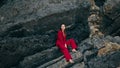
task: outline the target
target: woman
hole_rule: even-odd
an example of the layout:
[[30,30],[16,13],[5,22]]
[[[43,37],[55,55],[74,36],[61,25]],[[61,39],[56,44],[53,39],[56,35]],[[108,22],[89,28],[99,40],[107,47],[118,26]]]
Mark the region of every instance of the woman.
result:
[[65,58],[67,62],[74,63],[74,61],[73,61],[71,56],[67,48],[69,44],[70,46],[71,44],[72,50],[73,52],[77,52],[76,49],[77,47],[75,42],[74,39],[72,39],[66,40],[65,26],[65,24],[62,24],[61,27],[62,28],[58,31],[56,44],[57,46],[61,51],[64,55]]

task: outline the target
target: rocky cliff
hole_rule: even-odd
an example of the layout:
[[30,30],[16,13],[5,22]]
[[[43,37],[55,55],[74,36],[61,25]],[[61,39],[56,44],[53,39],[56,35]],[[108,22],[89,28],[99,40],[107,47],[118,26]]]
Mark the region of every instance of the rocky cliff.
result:
[[[120,13],[120,1],[118,0],[95,0],[96,6],[97,4],[100,8],[100,12],[102,19],[101,27],[100,30],[106,35],[100,38],[89,38],[90,31],[89,28],[88,24],[87,19],[89,15],[90,5],[90,1],[88,0],[1,0],[0,5],[0,68],[52,68],[59,68],[57,67],[64,68],[102,68],[113,68],[120,67],[120,53],[119,49],[120,43]],[[75,62],[74,64],[69,64],[65,62],[62,55],[59,50],[55,45],[56,35],[57,31],[62,23],[65,23],[67,26],[67,39],[72,38],[74,38],[79,48],[77,53],[71,53],[75,59],[74,58]],[[111,42],[109,43],[107,45],[107,42]]]

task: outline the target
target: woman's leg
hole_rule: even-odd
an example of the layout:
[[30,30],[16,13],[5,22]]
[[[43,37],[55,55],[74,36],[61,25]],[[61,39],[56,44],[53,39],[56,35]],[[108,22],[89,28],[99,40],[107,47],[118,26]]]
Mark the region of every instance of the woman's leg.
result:
[[76,43],[75,43],[74,39],[70,39],[66,41],[67,46],[68,45],[71,45],[72,49],[76,49],[77,47]]
[[63,54],[67,62],[68,61],[71,59],[72,59],[72,58],[68,50],[64,45],[60,44],[57,45],[57,46]]
[[66,60],[67,61],[69,61],[71,58],[72,60],[72,58],[67,48],[63,49],[60,51],[63,53]]

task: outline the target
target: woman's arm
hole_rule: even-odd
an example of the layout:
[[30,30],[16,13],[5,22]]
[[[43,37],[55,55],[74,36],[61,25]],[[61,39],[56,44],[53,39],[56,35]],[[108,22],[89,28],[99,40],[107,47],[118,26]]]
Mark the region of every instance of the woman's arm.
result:
[[58,37],[59,42],[63,44],[64,42],[63,35],[62,37],[62,32],[59,31],[57,35]]
[[57,35],[58,37],[58,41],[63,45],[65,45],[66,39],[66,37],[64,37],[62,32],[60,31],[59,30]]

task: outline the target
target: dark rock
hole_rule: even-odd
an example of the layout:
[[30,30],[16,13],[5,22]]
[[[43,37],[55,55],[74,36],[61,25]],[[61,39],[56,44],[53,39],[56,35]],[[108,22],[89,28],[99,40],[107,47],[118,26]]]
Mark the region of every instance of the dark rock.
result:
[[94,47],[90,40],[88,39],[84,41],[79,45],[79,47],[80,45],[79,50],[83,53],[88,50],[92,50]]
[[5,4],[6,4],[8,0],[0,0],[0,7],[1,7]]
[[118,36],[113,37],[116,39],[113,41],[116,41],[116,43],[120,44],[120,37]]
[[[0,57],[1,57],[0,59],[3,66],[6,66],[7,63],[7,67],[8,67],[12,65],[13,66],[20,62],[25,56],[31,55],[35,53],[40,52],[53,46],[55,46],[55,44],[51,38],[51,40],[47,39],[50,37],[46,35],[42,36],[39,35],[39,36],[28,37],[24,38],[7,38],[1,41],[0,44],[1,44],[0,47],[1,45],[0,49],[0,53],[1,53]],[[3,62],[5,61],[10,61],[8,62]],[[47,43],[42,43],[45,42]],[[11,60],[12,58],[12,62]],[[16,56],[18,57],[15,57]]]
[[95,58],[91,60],[88,62],[89,68],[102,68],[100,67],[105,68],[115,68],[119,66],[120,62],[119,58],[120,60],[120,51],[116,52],[115,52],[106,56],[100,57]]
[[35,68],[40,65],[42,65],[47,62],[52,60],[60,56],[61,54],[58,49],[57,47],[53,47],[53,48],[43,51],[39,53],[34,54],[30,56],[25,57],[23,61],[22,60],[18,66],[20,68]]
[[84,62],[76,64],[73,66],[69,68],[85,68]]
[[103,6],[106,0],[95,0],[96,5],[100,7]]
[[[12,0],[5,4],[0,8],[0,38],[1,38],[0,42],[0,46],[1,50],[0,49],[1,54],[0,56],[2,57],[1,60],[1,67],[7,67],[15,66],[19,65],[20,61],[21,61],[25,58],[23,57],[29,56],[42,51],[50,48],[55,46],[55,45],[57,30],[59,30],[60,26],[61,23],[65,23],[68,28],[67,29],[68,40],[70,38],[74,38],[77,43],[77,44],[81,42],[84,39],[88,37],[89,33],[89,29],[87,25],[87,17],[89,13],[89,11],[84,12],[86,11],[84,10],[89,10],[89,2],[86,0],[76,1],[78,0],[61,1],[63,0],[58,1],[54,0],[55,1],[50,0],[32,1],[23,1],[25,0],[20,1],[16,0]],[[16,58],[15,59],[16,53],[18,57]],[[6,62],[6,63],[3,61],[9,61],[8,63]],[[13,59],[12,62],[10,59]],[[68,27],[71,26],[70,28]],[[6,56],[5,58],[3,57]],[[5,52],[5,56],[4,54]],[[7,57],[8,59],[6,59]]]
[[[120,58],[115,58],[115,56],[118,57],[119,57],[119,49],[118,51],[114,51],[106,55],[99,57],[98,55],[98,51],[102,48],[104,48],[104,43],[109,41],[110,42],[117,43],[117,42],[114,37],[110,36],[107,36],[105,37],[100,38],[100,37],[89,38],[85,40],[79,45],[80,47],[79,46],[79,51],[82,52],[82,53],[84,57],[84,62],[85,66],[83,67],[88,68],[102,68],[100,67],[104,68],[108,67],[106,68],[114,68],[118,67],[120,63],[116,63],[119,62],[120,62],[120,60],[116,60]],[[118,37],[115,38],[119,39],[119,35]],[[114,57],[113,56],[114,54]],[[114,60],[116,61],[113,61]]]
[[120,30],[119,26],[120,28],[119,24],[120,18],[120,9],[119,11],[120,7],[117,6],[120,6],[119,2],[120,4],[120,1],[118,0],[113,0],[115,1],[110,0],[106,0],[105,5],[104,3],[103,9],[104,13],[103,11],[104,14],[103,19],[103,24],[102,22],[103,28],[102,26],[103,33],[108,34],[106,35],[110,34],[114,36],[116,35],[120,36],[120,35],[119,32],[120,34],[119,28]]
[[[62,56],[58,58],[53,60],[53,61],[48,62],[45,64],[38,67],[39,68],[54,68],[52,67],[58,68],[56,67],[68,68],[74,65],[76,63],[73,64],[67,63],[65,59],[64,60],[63,56]],[[74,61],[77,63],[84,61],[83,60],[82,54],[79,52],[75,52],[77,53],[71,53],[72,56]]]
[[[115,42],[119,44],[120,28],[119,22],[120,20],[120,1],[118,0],[94,0],[96,1],[96,5],[100,6],[101,16],[103,17],[103,21],[102,21],[100,30],[104,33],[106,37],[98,38],[88,38],[89,36],[89,28],[88,24],[87,19],[89,15],[90,1],[88,0],[28,0],[4,0],[0,1],[0,67],[3,68],[11,68],[9,67],[15,68],[19,67],[20,68],[26,68],[26,67],[30,68],[34,68],[42,65],[47,63],[47,61],[53,61],[57,58],[61,56],[61,53],[56,48],[54,49],[56,38],[57,31],[59,30],[60,26],[60,24],[65,23],[67,28],[67,39],[72,38],[74,38],[79,47],[77,50],[83,54],[84,59],[82,62],[84,62],[85,67],[92,68],[97,68],[101,67],[102,68],[107,68],[105,67],[111,68],[118,67],[120,64],[116,62],[120,62],[119,57],[119,51],[112,54],[111,53],[106,56],[101,57],[97,57],[97,51],[103,47],[103,42],[107,40],[108,41]],[[78,62],[70,66],[69,64],[65,67],[69,66],[76,67],[79,66],[76,64],[81,63],[81,62]],[[113,35],[108,37],[108,34]],[[117,36],[119,37],[114,37],[114,39],[112,36]],[[76,59],[80,61],[80,58]],[[53,67],[55,64],[54,62]]]
[[93,50],[95,51],[91,50],[93,51],[86,51],[84,54],[84,62],[86,62],[91,61],[89,60],[93,58],[96,57],[97,53],[97,51]]

